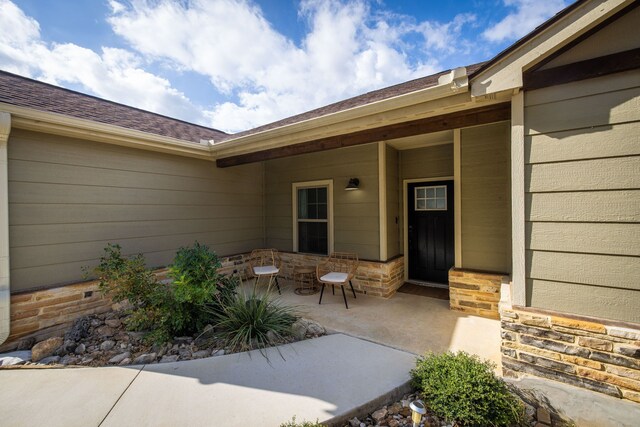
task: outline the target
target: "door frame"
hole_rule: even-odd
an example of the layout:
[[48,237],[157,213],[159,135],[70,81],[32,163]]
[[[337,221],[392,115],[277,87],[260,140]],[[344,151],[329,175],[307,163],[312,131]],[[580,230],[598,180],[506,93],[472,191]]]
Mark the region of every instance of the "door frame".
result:
[[[461,249],[459,245],[461,238],[459,222],[461,215],[460,203],[459,202],[460,198],[457,193],[458,187],[456,184],[457,181],[454,176],[439,176],[439,177],[404,179],[402,180],[402,190],[403,194],[402,198],[403,208],[403,240],[404,262],[404,278],[405,282],[409,281],[408,226],[408,184],[422,182],[452,181],[454,186],[454,237],[455,259],[455,267],[461,267]],[[434,283],[429,285],[435,287],[441,287],[448,288],[448,285],[441,285]]]

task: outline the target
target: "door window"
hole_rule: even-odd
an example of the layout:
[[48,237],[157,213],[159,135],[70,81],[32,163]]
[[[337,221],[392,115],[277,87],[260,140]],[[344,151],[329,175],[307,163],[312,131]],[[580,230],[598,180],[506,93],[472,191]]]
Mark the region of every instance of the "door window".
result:
[[417,211],[426,211],[447,210],[447,187],[443,185],[436,186],[427,186],[415,187],[414,192],[414,209]]

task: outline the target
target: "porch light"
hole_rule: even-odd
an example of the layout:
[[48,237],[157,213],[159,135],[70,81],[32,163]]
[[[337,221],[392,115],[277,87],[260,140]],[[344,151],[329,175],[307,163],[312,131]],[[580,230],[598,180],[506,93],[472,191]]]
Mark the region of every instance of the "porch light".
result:
[[360,182],[358,178],[351,178],[345,188],[345,190],[350,191],[359,189],[359,184]]
[[426,414],[426,408],[424,404],[421,400],[417,400],[410,403],[410,408],[412,412],[412,417],[413,427],[419,427],[422,417]]

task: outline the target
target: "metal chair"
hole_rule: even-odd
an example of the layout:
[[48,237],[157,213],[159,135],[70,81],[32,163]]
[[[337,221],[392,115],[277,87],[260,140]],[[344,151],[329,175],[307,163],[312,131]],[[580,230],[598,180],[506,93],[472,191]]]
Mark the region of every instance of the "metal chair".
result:
[[348,309],[348,305],[344,288],[347,282],[350,286],[355,300],[356,294],[352,284],[352,280],[355,275],[359,262],[357,254],[353,253],[339,252],[333,252],[327,260],[316,267],[316,273],[317,279],[322,285],[320,296],[319,304],[321,304],[325,285],[330,284],[332,287],[332,292],[335,296],[335,285],[340,285],[341,287],[346,308]]
[[269,279],[268,284],[268,290],[270,287],[273,280],[275,282],[279,295],[281,292],[278,281],[278,277],[281,265],[281,259],[277,249],[257,249],[252,251],[249,257],[248,263],[250,267],[250,272],[255,278],[255,286],[257,286],[260,278],[266,277]]

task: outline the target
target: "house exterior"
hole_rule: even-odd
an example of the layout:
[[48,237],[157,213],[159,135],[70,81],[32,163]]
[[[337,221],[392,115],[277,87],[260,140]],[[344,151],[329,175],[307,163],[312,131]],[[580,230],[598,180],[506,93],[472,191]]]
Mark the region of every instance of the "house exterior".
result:
[[[96,262],[107,242],[119,242],[126,253],[143,252],[152,267],[167,266],[178,248],[197,240],[217,250],[229,270],[242,268],[242,255],[258,247],[275,247],[283,253],[285,279],[296,265],[314,264],[333,251],[357,252],[362,260],[354,285],[358,292],[389,298],[407,280],[449,288],[451,309],[502,320],[503,372],[507,375],[529,374],[561,381],[640,403],[640,178],[640,7],[630,0],[580,0],[493,59],[375,91],[235,135],[231,135],[58,88],[4,72],[0,73],[0,256],[0,342],[13,349],[23,337],[58,335],[77,316],[107,309],[109,303],[96,292],[96,283],[83,281],[81,268]],[[358,180],[358,191],[344,191],[353,177]]]

